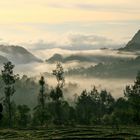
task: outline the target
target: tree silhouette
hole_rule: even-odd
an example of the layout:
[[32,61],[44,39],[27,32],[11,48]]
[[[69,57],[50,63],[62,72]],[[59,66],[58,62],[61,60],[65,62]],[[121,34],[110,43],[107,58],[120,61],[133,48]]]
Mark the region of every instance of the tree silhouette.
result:
[[125,97],[129,100],[128,101],[132,107],[134,112],[134,121],[138,124],[140,124],[140,73],[139,71],[136,77],[136,80],[134,81],[134,85],[130,86],[126,86],[126,88],[124,92]]
[[51,99],[56,102],[60,100],[63,96],[63,92],[59,86],[57,86],[55,90],[53,89],[51,90],[50,95]]
[[63,87],[65,83],[64,72],[63,68],[60,62],[58,62],[56,66],[56,68],[57,69],[53,70],[53,75],[55,75],[57,80],[58,84],[57,86],[61,88]]
[[41,113],[41,123],[43,126],[44,120],[45,106],[45,97],[46,99],[45,90],[45,81],[43,76],[41,76],[41,79],[39,81],[40,87],[39,100],[39,106],[41,110],[40,109]]
[[3,116],[2,114],[3,108],[3,106],[0,102],[0,120],[1,120]]
[[65,81],[64,76],[64,71],[62,66],[61,63],[58,62],[56,66],[56,68],[57,69],[53,70],[53,75],[55,75],[58,83],[55,89],[52,89],[50,93],[50,98],[52,99],[54,107],[55,112],[54,115],[55,113],[54,118],[54,123],[57,124],[62,124],[62,100],[61,100],[63,97],[63,93],[62,89],[64,85]]
[[17,75],[14,75],[13,71],[14,67],[14,65],[10,62],[6,62],[8,63],[4,63],[4,67],[2,71],[1,70],[2,74],[2,78],[5,84],[4,92],[5,94],[4,104],[7,112],[8,114],[8,119],[9,127],[13,126],[12,125],[12,121],[11,123],[12,119],[12,113],[11,108],[12,110],[11,103],[11,96],[15,93],[15,89],[14,86]]

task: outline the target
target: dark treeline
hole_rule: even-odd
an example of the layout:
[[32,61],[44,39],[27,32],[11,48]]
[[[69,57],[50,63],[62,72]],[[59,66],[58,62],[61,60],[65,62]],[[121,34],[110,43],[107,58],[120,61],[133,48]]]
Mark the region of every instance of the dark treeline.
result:
[[[96,64],[98,65],[87,67],[88,68],[83,67],[77,68],[71,68],[67,70],[69,71],[66,71],[65,75],[71,76],[84,75],[86,77],[90,77],[94,76],[92,77],[109,78],[107,77],[114,78],[124,78],[128,77],[130,78],[134,78],[138,71],[140,67],[140,56],[139,56],[134,59],[122,60],[110,62],[102,63],[104,62],[100,63]],[[111,60],[113,59],[111,58],[110,58]]]
[[[35,127],[39,126],[46,127],[56,125],[67,125],[65,126],[73,125],[71,126],[78,125],[109,125],[117,127],[120,125],[140,125],[140,74],[139,72],[133,85],[126,87],[124,91],[124,96],[117,99],[114,98],[108,91],[104,90],[98,91],[95,86],[91,91],[84,90],[78,97],[78,95],[73,99],[73,103],[70,103],[64,98],[65,90],[63,90],[65,80],[64,79],[64,73],[63,68],[61,64],[57,64],[56,70],[53,71],[53,75],[55,75],[57,79],[58,83],[55,88],[49,89],[47,83],[42,75],[38,83],[38,88],[32,80],[32,86],[35,90],[39,89],[38,92],[38,97],[36,97],[36,104],[32,109],[27,105],[24,104],[18,105],[14,102],[12,98],[16,92],[16,83],[21,82],[19,75],[15,75],[13,71],[14,66],[11,62],[7,62],[4,66],[2,70],[0,82],[3,82],[4,87],[2,91],[3,93],[3,98],[1,98],[1,102],[3,105],[3,113],[2,111],[3,116],[0,122],[0,127]],[[24,91],[26,95],[26,93],[27,85],[24,85],[24,81],[22,87],[22,92]],[[23,80],[25,78],[27,80],[29,78],[25,77],[21,79]],[[20,91],[18,95],[20,97]]]

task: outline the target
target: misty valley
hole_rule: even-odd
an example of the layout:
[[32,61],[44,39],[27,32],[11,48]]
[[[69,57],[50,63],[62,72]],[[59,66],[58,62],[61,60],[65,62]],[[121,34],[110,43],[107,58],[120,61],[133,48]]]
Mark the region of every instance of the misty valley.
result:
[[39,51],[35,50],[28,50],[21,46],[4,45],[0,45],[0,70],[1,68],[0,82],[0,139],[81,139],[106,138],[111,139],[140,138],[140,59],[140,31],[138,31],[133,38],[129,41],[125,47],[117,48],[118,49],[101,48],[89,50],[77,50],[62,48],[58,48],[44,49]]

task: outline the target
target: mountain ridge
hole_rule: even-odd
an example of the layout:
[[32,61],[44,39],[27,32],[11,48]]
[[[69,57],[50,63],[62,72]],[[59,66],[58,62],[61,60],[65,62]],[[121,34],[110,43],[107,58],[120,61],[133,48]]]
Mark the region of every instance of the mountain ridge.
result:
[[23,47],[22,46],[8,45],[0,45],[0,55],[6,58],[10,61],[11,61],[17,64],[26,64],[32,62],[42,62],[42,60],[33,55],[33,54]]
[[[133,57],[128,58],[130,57],[125,57],[124,55],[124,58],[122,53],[121,55],[118,51],[118,53],[116,52],[114,52],[114,55],[112,54],[113,55],[109,54],[111,55],[100,54],[102,53],[98,54],[94,54],[82,53],[70,54],[66,56],[61,54],[56,53],[56,54],[53,55],[53,56],[46,60],[46,62],[50,63],[54,63],[58,61],[64,63],[70,62],[71,61],[86,62],[100,63],[101,62],[113,62],[121,60],[127,60],[132,58]],[[103,53],[110,53],[105,51],[106,52],[104,52],[103,50]],[[116,56],[115,53],[117,54]],[[120,54],[120,58],[119,56]]]
[[118,50],[123,51],[140,51],[140,30],[137,31],[137,32],[127,44],[124,48],[121,48]]

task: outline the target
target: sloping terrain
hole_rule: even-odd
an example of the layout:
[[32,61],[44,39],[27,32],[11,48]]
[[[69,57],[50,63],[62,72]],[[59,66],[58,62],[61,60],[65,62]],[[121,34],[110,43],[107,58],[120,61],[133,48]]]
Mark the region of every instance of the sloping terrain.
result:
[[[110,62],[114,62],[122,60],[129,60],[134,57],[136,56],[132,54],[130,55],[124,53],[124,55],[122,52],[122,54],[116,51],[112,50],[113,51],[109,50],[97,50],[93,51],[93,53],[85,52],[84,51],[80,53],[78,51],[77,53],[66,56],[65,56],[61,54],[57,54],[57,53],[55,54],[47,60],[45,61],[49,63],[54,63],[58,61],[64,63],[70,62],[73,61],[83,62],[98,63],[102,62],[106,63]],[[98,51],[100,52],[97,52]]]
[[119,50],[124,51],[140,51],[140,29],[128,43],[124,48],[120,48]]
[[138,71],[140,71],[140,56],[135,59],[128,60],[124,60],[110,63],[100,63],[95,66],[91,66],[87,68],[82,67],[78,68],[68,69],[70,70],[66,72],[66,75],[83,75],[88,77],[93,76],[100,78],[101,77],[107,78],[108,77],[112,78],[110,77],[117,78],[134,78]]
[[11,61],[16,64],[24,64],[32,62],[41,62],[41,60],[28,51],[24,48],[20,46],[14,46],[0,45],[0,55]]
[[134,139],[139,139],[140,137],[140,128],[138,127],[120,127],[119,129],[113,128],[109,126],[97,126],[92,127],[88,126],[80,126],[76,127],[62,127],[44,128],[30,129],[12,129],[14,130],[6,129],[0,130],[0,139],[13,140],[33,140],[37,140],[56,139],[72,139],[70,140],[77,139],[98,139],[115,140]]

